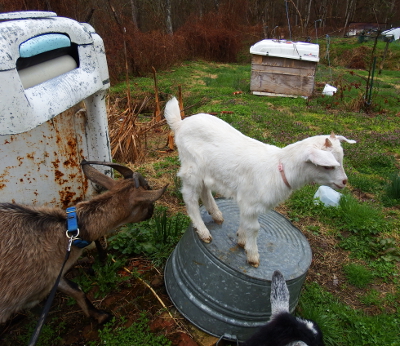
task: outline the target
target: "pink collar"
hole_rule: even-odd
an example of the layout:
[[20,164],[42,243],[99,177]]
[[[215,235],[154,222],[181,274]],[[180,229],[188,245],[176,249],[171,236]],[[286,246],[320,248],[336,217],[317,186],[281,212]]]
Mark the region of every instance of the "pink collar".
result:
[[279,163],[278,167],[279,171],[281,174],[282,179],[286,186],[291,189],[291,187],[288,181],[284,172],[283,166],[282,163]]

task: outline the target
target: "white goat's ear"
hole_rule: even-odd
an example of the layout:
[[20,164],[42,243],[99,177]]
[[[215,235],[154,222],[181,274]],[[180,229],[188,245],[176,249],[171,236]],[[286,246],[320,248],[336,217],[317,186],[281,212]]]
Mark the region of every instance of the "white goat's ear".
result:
[[332,147],[332,142],[327,138],[326,138],[324,146],[327,148]]
[[323,166],[327,167],[340,166],[340,163],[336,160],[334,156],[331,152],[319,149],[313,148],[309,151],[306,161],[306,162],[310,162],[318,166]]
[[353,144],[357,142],[354,140],[350,140],[343,136],[336,136],[337,139],[339,139],[339,141],[347,141],[345,142],[350,143]]

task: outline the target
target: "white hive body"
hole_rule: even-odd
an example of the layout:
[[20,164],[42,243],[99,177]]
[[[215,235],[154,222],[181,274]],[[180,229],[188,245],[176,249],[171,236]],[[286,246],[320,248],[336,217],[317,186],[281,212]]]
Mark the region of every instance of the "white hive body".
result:
[[[0,175],[1,202],[9,202],[66,207],[78,201],[91,196],[95,191],[91,184],[86,184],[79,165],[81,159],[111,161],[105,98],[105,94],[110,84],[104,46],[101,38],[90,25],[67,18],[59,17],[53,12],[26,11],[0,14],[0,93],[0,159],[3,163]],[[111,172],[108,168],[102,172]]]

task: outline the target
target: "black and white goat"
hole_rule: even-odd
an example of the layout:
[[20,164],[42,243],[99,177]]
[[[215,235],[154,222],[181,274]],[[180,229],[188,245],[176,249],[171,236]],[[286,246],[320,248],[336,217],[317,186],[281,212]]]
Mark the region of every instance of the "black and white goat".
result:
[[[0,323],[7,321],[11,315],[23,309],[32,307],[45,298],[49,293],[56,280],[66,256],[68,240],[66,233],[66,211],[58,208],[34,207],[0,202]],[[123,224],[142,221],[151,217],[154,209],[154,202],[161,197],[166,188],[152,191],[145,179],[139,174],[134,172],[128,168],[114,163],[90,162],[83,161],[81,166],[85,174],[90,180],[109,190],[87,201],[82,201],[76,205],[76,209],[80,238],[90,242],[98,239]],[[87,316],[94,318],[97,322],[102,323],[108,319],[110,315],[103,311],[96,309],[77,285],[65,278],[61,278],[58,289],[74,298]],[[117,181],[101,173],[88,164],[108,165],[120,172],[126,178]],[[69,258],[64,268],[63,274],[68,271],[82,253],[83,249],[72,245]]]
[[199,209],[199,197],[216,223],[221,223],[225,220],[212,195],[212,190],[226,197],[235,199],[240,209],[240,220],[237,234],[239,245],[246,249],[248,263],[256,267],[260,264],[257,243],[257,237],[260,226],[258,220],[259,215],[273,208],[288,198],[293,191],[313,182],[337,189],[343,188],[348,180],[343,168],[343,151],[340,141],[356,142],[334,134],[310,137],[282,148],[260,142],[244,135],[222,120],[209,114],[196,114],[182,120],[177,99],[173,98],[167,103],[164,114],[169,125],[174,132],[181,165],[178,175],[182,181],[182,193],[189,216],[200,238],[208,244],[213,238],[202,220]]
[[270,321],[245,342],[241,346],[324,346],[323,337],[321,330],[316,323],[310,320],[302,319],[294,316],[289,313],[289,292],[284,278],[280,271],[275,271],[272,276],[271,289],[271,316]]

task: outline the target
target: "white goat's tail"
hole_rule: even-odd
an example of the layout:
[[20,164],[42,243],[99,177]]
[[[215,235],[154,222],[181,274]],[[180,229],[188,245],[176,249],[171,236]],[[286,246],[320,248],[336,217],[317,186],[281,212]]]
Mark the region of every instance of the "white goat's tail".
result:
[[181,113],[178,101],[174,96],[172,99],[167,102],[164,112],[164,116],[168,124],[172,130],[176,133],[178,130],[180,126],[182,120],[181,117]]

